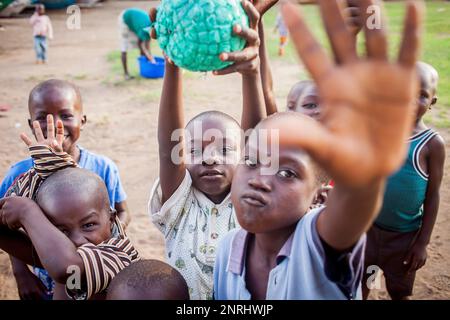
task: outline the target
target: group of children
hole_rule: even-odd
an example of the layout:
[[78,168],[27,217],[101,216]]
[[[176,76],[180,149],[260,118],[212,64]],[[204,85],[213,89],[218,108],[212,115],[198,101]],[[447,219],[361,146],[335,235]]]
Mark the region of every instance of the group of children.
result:
[[[40,84],[31,92],[29,100],[30,123],[36,142],[22,134],[22,139],[29,147],[31,157],[13,166],[0,187],[0,247],[11,255],[21,298],[88,299],[357,299],[367,296],[370,288],[368,267],[375,265],[385,273],[388,292],[394,300],[411,297],[415,271],[425,264],[426,250],[437,215],[445,151],[443,139],[423,123],[422,116],[436,101],[438,74],[432,66],[416,62],[419,48],[420,5],[408,4],[402,45],[397,62],[387,61],[386,40],[382,31],[365,28],[367,57],[357,57],[355,34],[350,31],[336,1],[319,1],[323,19],[333,49],[334,59],[330,59],[312,35],[295,6],[283,3],[281,10],[294,44],[313,80],[299,82],[290,91],[285,112],[278,112],[274,98],[261,18],[276,1],[242,1],[250,22],[250,28],[235,27],[232,32],[248,41],[244,51],[221,54],[220,58],[235,63],[215,74],[240,73],[242,78],[242,115],[240,123],[227,114],[216,111],[205,111],[184,124],[182,73],[171,61],[167,61],[158,118],[159,176],[152,189],[148,209],[152,221],[165,237],[166,263],[152,260],[142,260],[125,233],[129,217],[117,168],[109,158],[96,155],[77,145],[80,129],[86,122],[78,89],[65,81],[50,80]],[[363,21],[367,7],[374,1],[368,0],[354,5]],[[181,132],[178,142],[173,139],[173,132]],[[240,134],[252,129],[250,137]],[[45,288],[36,276],[44,278]]]

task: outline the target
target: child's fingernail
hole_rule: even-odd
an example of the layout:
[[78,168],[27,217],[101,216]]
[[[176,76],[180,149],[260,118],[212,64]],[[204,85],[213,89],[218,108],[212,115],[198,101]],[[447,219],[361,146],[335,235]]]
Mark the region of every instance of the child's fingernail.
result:
[[234,30],[236,33],[240,33],[242,30],[241,26],[240,25],[236,25],[234,26]]
[[223,52],[220,56],[220,58],[223,62],[224,61],[228,60],[228,54],[224,53]]
[[403,264],[406,265],[407,263],[407,261],[403,261]]

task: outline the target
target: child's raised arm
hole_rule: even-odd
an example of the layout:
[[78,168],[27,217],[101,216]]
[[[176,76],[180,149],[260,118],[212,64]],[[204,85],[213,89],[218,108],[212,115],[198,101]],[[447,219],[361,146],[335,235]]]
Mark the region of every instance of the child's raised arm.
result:
[[279,1],[277,0],[253,0],[253,3],[260,14],[261,18],[260,19],[258,28],[260,40],[261,44],[259,50],[260,61],[261,77],[264,99],[266,108],[266,112],[267,116],[278,112],[275,96],[273,90],[273,80],[269,62],[269,58],[265,41],[265,36],[263,22],[263,15]]
[[[180,185],[184,178],[186,170],[184,159],[185,153],[184,118],[182,94],[182,77],[181,70],[165,55],[165,72],[159,110],[158,125],[159,160],[160,164],[159,175],[162,194],[162,204],[170,198]],[[157,8],[150,8],[149,15],[151,22],[156,21],[157,15]],[[151,38],[157,39],[156,32],[153,26],[150,32]],[[172,151],[177,149],[177,154],[173,154],[177,159],[172,159]],[[172,139],[174,133],[179,133]]]
[[260,58],[261,79],[266,110],[267,116],[278,112],[276,101],[273,88],[273,79],[268,55],[267,48],[265,41],[265,36],[263,23],[261,18],[259,25],[259,35],[261,43],[259,52]]
[[[42,266],[47,270],[52,278],[57,282],[65,284],[67,279],[71,275],[67,272],[70,266],[77,266],[83,276],[84,272],[84,265],[81,256],[77,253],[77,249],[71,240],[59,230],[49,221],[35,202],[30,199],[16,196],[0,199],[0,217],[2,222],[0,224],[0,244],[1,248],[17,258],[31,265]],[[21,232],[16,229],[24,228],[31,242]],[[36,250],[37,256],[34,258],[32,247]]]
[[[164,203],[176,190],[183,180],[186,170],[183,158],[185,153],[184,136],[182,132],[184,128],[184,120],[182,96],[182,82],[180,69],[172,63],[166,57],[165,73],[159,111],[158,126],[159,157],[160,165],[160,183],[162,191],[162,202]],[[176,164],[172,158],[172,151],[178,146],[179,153],[175,155],[181,159]],[[181,140],[172,141],[172,135],[175,131],[180,132],[179,136]]]
[[266,113],[264,105],[264,101],[262,93],[260,69],[259,52],[260,41],[258,33],[258,27],[260,14],[250,1],[244,0],[242,5],[249,19],[250,28],[244,28],[238,24],[233,27],[233,32],[247,41],[247,45],[243,50],[238,52],[222,53],[220,56],[221,60],[234,62],[231,66],[214,72],[217,75],[223,75],[235,72],[241,73],[242,77],[243,110],[241,120],[241,128],[245,131],[254,128],[262,119],[266,117]]
[[[280,130],[281,143],[292,145],[308,152],[316,162],[324,168],[334,179],[335,187],[329,198],[327,207],[318,218],[317,227],[319,234],[324,241],[337,250],[346,250],[355,244],[363,233],[369,228],[379,208],[385,179],[403,163],[407,146],[405,142],[413,127],[414,103],[418,84],[415,67],[419,49],[419,34],[421,15],[421,8],[418,3],[408,2],[403,38],[397,62],[390,63],[387,58],[387,42],[384,32],[384,27],[369,29],[365,27],[367,58],[358,58],[353,39],[347,28],[341,15],[337,13],[339,9],[336,0],[319,0],[323,18],[332,47],[335,59],[330,59],[308,29],[297,8],[290,3],[282,7],[284,17],[298,52],[317,85],[324,110],[322,125],[308,118],[295,115],[287,116],[273,127]],[[374,0],[360,0],[361,12],[367,12],[367,7],[374,4]],[[299,126],[303,128],[301,136],[292,134]]]

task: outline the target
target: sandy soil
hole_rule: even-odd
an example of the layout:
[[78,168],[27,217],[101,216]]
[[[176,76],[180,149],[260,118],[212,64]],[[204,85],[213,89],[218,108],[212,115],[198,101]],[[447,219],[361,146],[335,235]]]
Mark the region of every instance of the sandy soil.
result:
[[[51,78],[61,78],[73,81],[80,87],[88,120],[79,143],[94,152],[108,156],[117,163],[128,198],[128,202],[133,218],[128,233],[143,257],[162,259],[164,251],[163,238],[150,222],[146,212],[149,190],[158,173],[158,159],[156,135],[158,102],[162,84],[160,80],[143,80],[124,83],[116,76],[111,77],[110,65],[106,58],[107,54],[118,49],[117,28],[117,17],[122,9],[133,6],[146,9],[158,3],[151,1],[108,1],[101,7],[82,10],[81,30],[67,30],[66,25],[67,16],[64,11],[49,12],[55,31],[55,39],[50,46],[50,61],[48,65],[35,65],[31,32],[27,17],[0,20],[6,30],[0,32],[0,105],[10,105],[12,110],[0,113],[0,130],[3,150],[0,155],[0,176],[4,175],[10,166],[27,155],[26,149],[19,140],[19,132],[28,132],[27,121],[27,100],[29,91],[40,81]],[[441,209],[429,251],[429,258],[425,267],[417,273],[414,299],[450,299],[450,238],[449,227],[450,221],[449,170],[450,162],[447,155],[446,173],[442,189]],[[187,119],[204,110],[213,109],[224,111],[239,119],[241,102],[240,80],[238,76],[216,77],[188,73],[185,77],[185,102]],[[281,105],[291,84],[299,78],[299,67],[279,60],[272,63],[278,101]],[[17,291],[7,255],[0,251],[0,299],[18,299]],[[371,298],[382,299],[387,297],[383,289],[373,293]],[[442,131],[443,136],[450,142],[450,132]]]

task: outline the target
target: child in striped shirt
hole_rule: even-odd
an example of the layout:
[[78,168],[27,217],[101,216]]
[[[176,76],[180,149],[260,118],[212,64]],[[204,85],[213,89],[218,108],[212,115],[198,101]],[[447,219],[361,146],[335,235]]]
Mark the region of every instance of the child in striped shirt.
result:
[[[44,138],[38,122],[33,123],[38,144],[33,144],[24,133],[21,138],[28,144],[35,167],[19,177],[7,193],[7,197],[0,200],[0,248],[28,264],[45,268],[56,283],[54,299],[101,299],[105,297],[107,287],[116,274],[129,265],[139,259],[139,255],[125,234],[114,210],[110,206],[108,195],[104,182],[95,174],[78,167],[68,154],[62,151],[62,143],[64,139],[64,129],[61,121],[57,122],[56,140],[55,138],[53,118],[50,114],[47,118],[47,138]],[[25,233],[18,229],[25,229]]]

